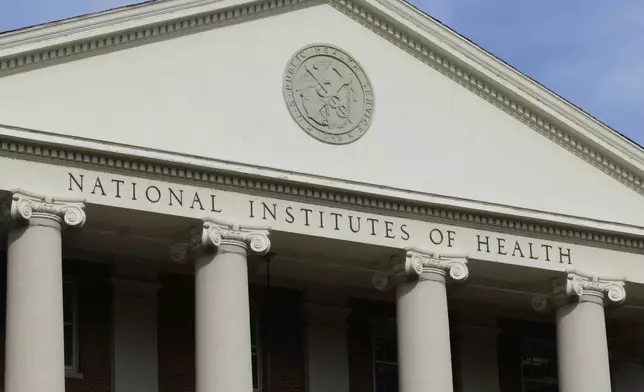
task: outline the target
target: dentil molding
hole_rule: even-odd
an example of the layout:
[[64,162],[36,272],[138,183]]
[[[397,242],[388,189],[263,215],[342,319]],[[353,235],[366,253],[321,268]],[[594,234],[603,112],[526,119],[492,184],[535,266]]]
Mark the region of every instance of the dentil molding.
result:
[[95,170],[108,171],[129,175],[159,178],[174,182],[199,184],[210,186],[223,187],[244,192],[257,192],[289,200],[304,200],[387,215],[409,217],[413,219],[442,221],[456,225],[480,228],[523,235],[554,238],[576,243],[584,243],[611,248],[644,253],[644,238],[629,237],[621,234],[610,234],[604,231],[596,231],[530,220],[526,218],[499,217],[494,214],[433,205],[422,201],[408,201],[347,190],[333,189],[308,183],[301,184],[285,180],[252,177],[234,174],[226,171],[185,164],[181,165],[155,159],[118,154],[42,142],[21,140],[0,135],[0,155],[10,156],[20,159],[40,161],[76,167],[84,167]]
[[234,245],[257,254],[266,254],[270,251],[271,243],[269,237],[269,229],[265,228],[241,226],[241,225],[229,223],[218,219],[210,218],[204,218],[201,227],[194,228],[191,232],[188,240],[176,243],[172,246],[171,253],[171,257],[173,261],[181,263],[186,261],[190,253],[200,250],[211,248],[218,248],[222,245]]
[[[482,76],[448,49],[457,48],[460,37],[453,32],[441,35],[431,29],[429,18],[423,16],[424,21],[420,21],[401,5],[383,0],[373,1],[327,0],[329,4],[405,51],[526,124],[543,135],[644,196],[644,174],[627,168],[616,160],[584,142],[581,137],[576,137],[574,127],[588,128],[585,122],[575,121],[565,114],[566,110],[555,110],[554,118],[545,116],[526,99],[517,98],[511,90],[515,89],[530,97],[536,94],[527,87],[521,85],[518,77],[506,82],[505,90],[496,86],[487,76]],[[9,55],[3,56],[0,47],[0,78],[4,73],[17,71],[22,68],[107,50],[118,49],[127,45],[196,30],[209,26],[217,27],[223,24],[260,16],[279,9],[286,9],[305,4],[321,4],[321,0],[275,0],[231,3],[227,6],[220,6],[216,2],[190,1],[176,1],[177,7],[186,13],[184,17],[162,19],[163,12],[170,12],[172,2],[151,4],[132,10],[117,11],[112,15],[98,16],[95,23],[100,23],[104,31],[112,31],[104,35],[99,28],[93,34],[89,22],[77,30],[64,25],[47,27],[53,31],[38,38],[44,41],[48,39],[59,41],[61,36],[73,37],[74,33],[83,33],[82,38],[65,40],[60,44],[22,51],[13,47],[11,41],[7,46]],[[490,61],[488,53],[480,55],[460,53],[465,58],[497,76],[507,73],[519,74],[509,70],[497,60]],[[607,144],[612,148],[630,155],[629,159],[639,166],[644,162],[641,152],[632,152],[613,138],[604,137]],[[118,27],[129,21],[127,16],[131,14],[131,18],[143,21],[128,29]],[[184,10],[200,5],[209,6],[193,13]],[[568,108],[573,107],[558,97],[556,104]],[[438,43],[434,43],[422,35],[433,36]],[[152,22],[145,23],[146,18],[160,18]],[[611,132],[604,125],[602,132]],[[414,27],[404,26],[406,22]],[[547,91],[540,87],[539,91]]]
[[57,198],[45,196],[23,190],[14,190],[9,211],[9,217],[14,220],[23,220],[27,221],[33,218],[43,218],[52,219],[67,226],[83,226],[86,220],[84,200],[64,198]]
[[[433,43],[404,27],[398,22],[385,17],[368,2],[347,0],[328,0],[331,5],[405,51],[517,119],[551,140],[637,192],[644,195],[644,176],[636,171],[628,169],[610,157],[584,142],[579,137],[575,137],[568,126],[555,124],[559,120],[544,116],[526,101],[498,88],[490,81],[483,77],[455,56],[437,44]],[[375,0],[385,8],[389,9],[421,31],[436,36],[434,32],[422,22],[397,9],[405,6],[393,6],[386,0]],[[457,34],[452,34],[435,38],[440,41],[444,41],[446,47],[456,47]],[[487,65],[485,60],[478,58],[468,58],[482,67]],[[642,154],[640,150],[636,161],[643,162]],[[510,88],[521,90],[515,81]],[[492,69],[497,76],[505,70]],[[621,148],[611,143],[611,147]],[[501,68],[497,63],[496,68]]]

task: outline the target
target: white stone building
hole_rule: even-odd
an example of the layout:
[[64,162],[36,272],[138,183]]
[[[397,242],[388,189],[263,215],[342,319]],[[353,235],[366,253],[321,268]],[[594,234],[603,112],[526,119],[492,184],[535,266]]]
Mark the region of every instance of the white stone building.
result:
[[2,234],[4,313],[4,392],[165,392],[636,392],[644,389],[644,150],[409,4],[395,0],[167,0],[148,3],[0,34],[0,198],[6,202]]

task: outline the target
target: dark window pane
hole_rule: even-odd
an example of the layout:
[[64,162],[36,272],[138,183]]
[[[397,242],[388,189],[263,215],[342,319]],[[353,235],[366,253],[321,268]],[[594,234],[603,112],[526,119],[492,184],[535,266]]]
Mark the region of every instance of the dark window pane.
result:
[[64,317],[64,323],[73,323],[73,293],[71,285],[72,284],[66,283],[63,286],[63,295]]
[[549,392],[558,390],[556,354],[556,345],[555,341],[539,339],[526,338],[521,342],[523,385],[524,392]]
[[377,339],[375,342],[375,349],[374,355],[376,361],[389,362],[393,363],[397,362],[397,343],[395,339]]
[[398,392],[398,377],[397,354],[397,343],[395,338],[391,339],[379,338],[374,339],[374,360],[375,392]]
[[73,326],[67,324],[64,328],[64,359],[65,367],[74,367],[73,359],[74,355],[73,346],[74,341],[73,336]]
[[257,355],[252,355],[252,375],[253,389],[258,389],[259,384],[258,375],[258,360]]
[[544,384],[536,382],[528,382],[524,383],[524,392],[558,392],[558,387],[555,383],[555,385],[551,384]]
[[251,344],[252,346],[256,346],[257,344],[257,333],[255,320],[251,318],[250,328],[251,334]]
[[398,372],[397,365],[388,364],[376,363],[375,370],[375,374],[376,392],[398,392]]

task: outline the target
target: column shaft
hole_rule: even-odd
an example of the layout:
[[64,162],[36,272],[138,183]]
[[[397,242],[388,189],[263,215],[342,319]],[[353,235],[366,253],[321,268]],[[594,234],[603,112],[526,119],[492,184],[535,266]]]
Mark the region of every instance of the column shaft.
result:
[[578,303],[569,303],[557,308],[557,328],[559,392],[611,392],[611,386],[603,299],[597,296],[587,295],[582,295]]
[[29,220],[29,224],[13,228],[9,231],[7,271],[6,329],[5,374],[5,387],[7,392],[65,392],[64,367],[64,350],[62,276],[61,224],[52,219],[34,217]]
[[252,374],[249,301],[246,250],[244,246],[224,243],[220,245],[217,251],[204,253],[196,262],[196,392],[252,392]]
[[452,392],[453,388],[447,299],[445,284],[445,276],[438,273],[424,273],[418,280],[399,284],[397,288],[397,318],[398,340],[399,374],[400,392]]

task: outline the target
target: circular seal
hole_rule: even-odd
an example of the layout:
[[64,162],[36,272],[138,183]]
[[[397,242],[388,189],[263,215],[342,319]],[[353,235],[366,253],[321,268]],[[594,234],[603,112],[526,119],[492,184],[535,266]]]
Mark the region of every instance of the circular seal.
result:
[[368,77],[358,62],[341,49],[325,44],[314,44],[303,48],[294,55],[286,67],[283,80],[283,90],[285,101],[294,120],[310,135],[324,142],[335,144],[346,144],[354,141],[364,135],[371,124],[374,112],[374,98],[372,85]]

